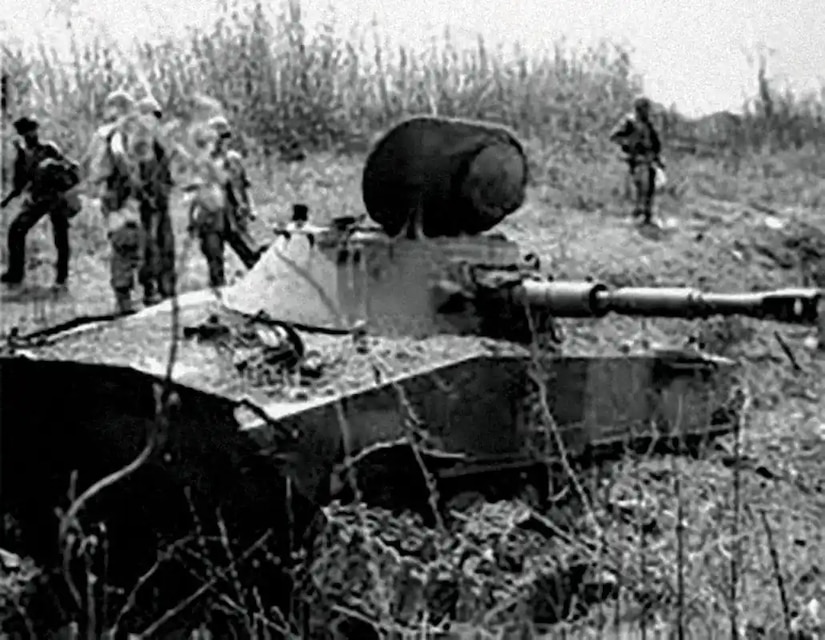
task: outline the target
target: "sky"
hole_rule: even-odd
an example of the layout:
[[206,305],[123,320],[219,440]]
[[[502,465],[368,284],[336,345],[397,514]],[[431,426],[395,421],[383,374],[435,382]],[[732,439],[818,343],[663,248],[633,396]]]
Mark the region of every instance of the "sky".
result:
[[[392,39],[409,43],[422,41],[448,24],[452,33],[470,38],[479,33],[489,42],[521,42],[526,47],[536,47],[564,38],[571,43],[589,44],[606,37],[633,46],[636,69],[644,75],[646,92],[655,100],[669,106],[674,103],[685,115],[696,116],[723,109],[739,111],[745,97],[754,93],[756,72],[746,53],[769,50],[769,72],[798,90],[813,90],[825,85],[825,13],[822,0],[569,0],[341,0],[335,0],[336,13],[341,24],[365,23],[375,18]],[[0,24],[23,40],[36,39],[38,30],[57,46],[67,46],[65,20],[31,19],[45,14],[45,7],[51,2],[71,4],[91,21],[78,35],[104,30],[126,47],[133,37],[143,38],[161,30],[170,34],[189,26],[206,26],[214,16],[207,10],[210,0],[167,0],[151,3],[147,0],[0,0]],[[330,0],[302,0],[303,11],[310,21],[321,18]]]

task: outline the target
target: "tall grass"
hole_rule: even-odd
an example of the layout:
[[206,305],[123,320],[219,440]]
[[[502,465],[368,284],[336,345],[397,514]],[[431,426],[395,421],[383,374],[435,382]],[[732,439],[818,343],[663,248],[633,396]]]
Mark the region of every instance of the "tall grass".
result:
[[[347,146],[366,137],[404,114],[423,112],[498,120],[516,128],[521,134],[547,142],[592,143],[641,90],[641,79],[633,72],[630,51],[605,41],[583,53],[556,44],[543,51],[524,51],[516,41],[509,51],[491,49],[480,36],[472,48],[455,42],[447,31],[424,50],[392,45],[371,25],[342,37],[332,22],[310,31],[304,24],[299,0],[287,0],[281,13],[273,21],[258,3],[225,9],[208,32],[193,32],[186,38],[137,44],[137,54],[122,52],[103,36],[81,42],[73,41],[71,62],[60,61],[55,51],[41,44],[35,56],[19,47],[4,45],[4,72],[10,80],[9,112],[30,108],[55,124],[70,145],[83,143],[100,114],[100,106],[107,91],[124,86],[156,95],[172,115],[187,115],[193,93],[204,92],[224,103],[245,136],[257,142],[265,152],[298,144],[312,149]],[[665,128],[677,138],[703,138],[714,146],[737,147],[737,151],[820,143],[825,135],[822,99],[798,97],[772,88],[763,58],[758,69],[759,93],[748,101],[743,118],[713,118],[691,123],[671,111],[665,119]]]
[[290,0],[276,20],[269,19],[259,3],[218,16],[211,31],[191,33],[187,39],[138,44],[136,57],[123,55],[103,36],[83,43],[73,42],[71,63],[59,62],[56,52],[42,45],[36,56],[6,47],[6,69],[15,92],[10,109],[31,108],[56,123],[75,126],[84,134],[100,115],[100,105],[106,93],[121,86],[152,91],[173,115],[186,115],[191,95],[198,91],[222,101],[243,132],[267,147],[291,142],[294,138],[311,147],[327,147],[375,131],[405,113],[428,112],[501,120],[526,134],[552,137],[558,132],[581,134],[606,127],[639,89],[639,80],[632,74],[628,52],[606,43],[581,54],[555,46],[546,51],[526,54],[516,44],[510,52],[491,50],[480,37],[471,49],[455,43],[448,32],[423,51],[390,45],[376,28],[366,27],[344,39],[331,24],[311,33],[304,27],[298,0]]
[[[35,50],[9,43],[3,45],[3,72],[8,79],[7,114],[32,111],[48,122],[51,133],[76,153],[85,143],[100,116],[102,100],[109,91],[125,86],[139,95],[151,92],[176,118],[191,115],[193,95],[204,94],[221,101],[244,137],[265,154],[301,147],[307,150],[360,148],[376,132],[404,115],[420,112],[496,120],[513,127],[525,137],[584,151],[600,147],[606,131],[642,89],[641,79],[633,70],[630,51],[605,41],[581,52],[557,43],[542,50],[524,50],[517,41],[509,48],[491,48],[480,36],[472,46],[456,42],[448,30],[422,48],[391,44],[373,24],[360,27],[343,36],[332,13],[328,24],[309,29],[302,15],[300,0],[286,0],[274,18],[257,1],[223,8],[208,31],[190,31],[186,37],[135,43],[135,50],[124,51],[103,35],[81,41],[72,36],[69,61],[43,42]],[[750,100],[743,117],[719,117],[691,123],[672,111],[664,113],[663,125],[667,136],[707,149],[736,147],[736,151],[818,144],[825,138],[822,100],[796,98],[771,87],[763,59],[759,69],[759,94]]]

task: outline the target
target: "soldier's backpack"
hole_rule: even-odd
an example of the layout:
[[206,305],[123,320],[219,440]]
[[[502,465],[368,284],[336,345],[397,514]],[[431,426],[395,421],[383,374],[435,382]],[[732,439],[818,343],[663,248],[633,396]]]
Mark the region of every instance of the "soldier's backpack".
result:
[[69,217],[74,217],[82,208],[76,187],[80,184],[80,168],[78,164],[65,156],[53,142],[45,142],[43,152],[46,157],[39,161],[34,170],[32,178],[32,193],[42,197],[50,197],[56,195],[60,195],[66,203]]
[[45,192],[63,194],[79,184],[80,180],[78,165],[70,160],[63,158],[48,157],[39,163],[35,171],[33,186]]

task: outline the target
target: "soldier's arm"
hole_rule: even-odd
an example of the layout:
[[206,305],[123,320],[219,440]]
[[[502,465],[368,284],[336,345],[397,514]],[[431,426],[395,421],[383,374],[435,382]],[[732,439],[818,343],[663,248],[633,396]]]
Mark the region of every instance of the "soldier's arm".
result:
[[93,136],[83,162],[84,173],[89,184],[95,187],[101,185],[108,177],[113,169],[108,155],[107,146],[107,132],[102,130],[97,130]]
[[651,123],[650,128],[650,139],[651,151],[656,163],[663,169],[665,165],[661,158],[662,147],[660,138],[658,132],[655,127]]
[[72,188],[80,183],[80,170],[79,163],[67,154],[53,141],[49,141],[44,144],[46,151],[47,157],[51,158],[60,163],[66,172],[66,176],[71,184],[68,188]]
[[170,139],[165,139],[160,142],[163,148],[169,163],[180,163],[186,165],[192,162],[192,155],[179,143]]
[[251,187],[251,183],[246,172],[241,155],[235,151],[229,151],[227,154],[227,161],[234,175],[244,189],[248,189]]
[[175,178],[177,182],[183,185],[183,190],[186,191],[191,187],[191,183],[195,180],[198,172],[198,161],[194,154],[190,153],[183,145],[174,141],[169,141],[168,146],[164,147],[168,154],[168,158],[171,174]]
[[629,116],[625,116],[621,120],[612,130],[609,135],[609,140],[614,143],[618,142],[632,132],[634,124],[632,120]]
[[231,151],[227,153],[227,161],[232,175],[240,187],[238,196],[241,200],[241,204],[245,206],[247,215],[254,219],[253,205],[251,195],[249,191],[251,187],[251,182],[245,169],[242,157],[235,151]]

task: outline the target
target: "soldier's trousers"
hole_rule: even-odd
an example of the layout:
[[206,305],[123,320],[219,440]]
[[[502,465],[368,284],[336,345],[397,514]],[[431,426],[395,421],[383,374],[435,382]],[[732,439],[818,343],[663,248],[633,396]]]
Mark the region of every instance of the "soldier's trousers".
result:
[[652,211],[655,192],[655,168],[652,163],[642,162],[637,163],[631,163],[629,167],[634,186],[635,194],[635,204],[633,213],[634,217],[642,217],[645,222],[650,222],[652,218]]
[[12,280],[21,281],[25,273],[26,238],[29,231],[45,216],[49,216],[51,223],[54,243],[57,254],[56,271],[56,280],[61,283],[67,279],[69,271],[70,252],[69,233],[69,217],[66,205],[58,198],[51,198],[47,200],[25,200],[20,212],[11,224],[8,233],[8,272]]
[[144,235],[139,217],[132,212],[121,210],[107,213],[108,235],[111,247],[110,268],[110,283],[119,302],[128,300],[135,285],[135,278],[142,263],[144,243]]
[[209,279],[209,283],[211,287],[219,287],[225,285],[224,243],[225,245],[224,234],[221,230],[204,229],[199,232],[200,244],[201,251],[206,259]]
[[257,262],[260,257],[262,249],[249,232],[245,224],[235,218],[235,213],[231,212],[225,216],[209,216],[211,218],[198,226],[198,234],[200,241],[200,248],[207,262],[210,286],[215,287],[223,286],[226,282],[224,260],[225,245],[227,242],[247,269],[251,269]]
[[140,211],[143,246],[143,258],[138,276],[139,281],[144,290],[144,297],[151,298],[156,292],[164,298],[168,298],[174,294],[176,278],[175,261],[175,242],[171,219],[168,206],[168,201],[163,201],[159,207],[154,208],[145,203],[141,205]]
[[234,229],[230,231],[222,230],[204,229],[199,232],[201,250],[207,262],[210,286],[215,287],[223,286],[225,282],[225,244],[228,243],[247,269],[251,269],[260,257],[261,249],[245,229]]

